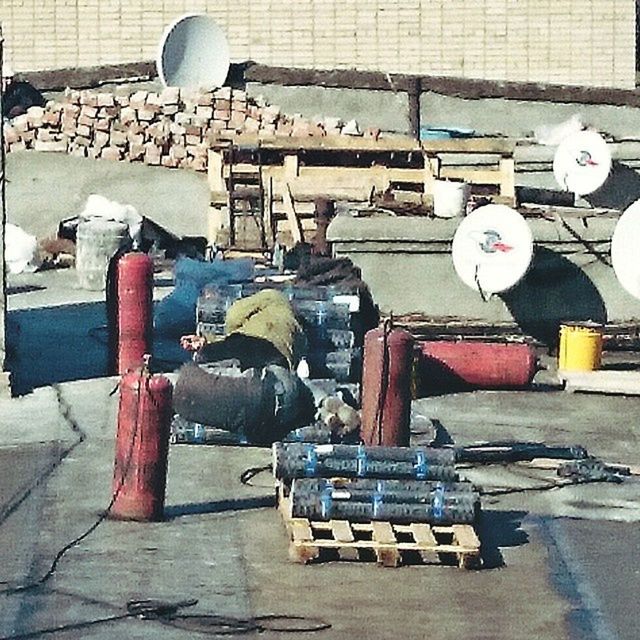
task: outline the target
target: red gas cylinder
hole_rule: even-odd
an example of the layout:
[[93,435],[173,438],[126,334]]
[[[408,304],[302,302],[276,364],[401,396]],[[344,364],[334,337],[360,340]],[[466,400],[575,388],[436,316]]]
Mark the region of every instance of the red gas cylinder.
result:
[[459,341],[429,341],[419,342],[420,360],[419,366],[420,382],[420,391],[424,392],[450,390],[465,388],[500,389],[515,389],[529,387],[537,370],[537,358],[533,348],[525,344],[509,344],[463,340]]
[[142,365],[144,355],[152,351],[152,326],[153,263],[151,258],[143,253],[134,252],[121,255],[111,272],[107,298],[110,341],[109,367],[110,373],[120,375]]
[[113,485],[114,502],[109,514],[113,518],[147,521],[162,519],[165,494],[170,426],[172,415],[172,385],[165,376],[153,375],[145,367],[128,373],[121,378]]
[[365,335],[362,386],[362,406],[361,437],[366,445],[375,446],[409,446],[410,433],[411,379],[413,360],[413,338],[410,333],[400,329],[393,329],[387,321],[379,328],[371,330]]

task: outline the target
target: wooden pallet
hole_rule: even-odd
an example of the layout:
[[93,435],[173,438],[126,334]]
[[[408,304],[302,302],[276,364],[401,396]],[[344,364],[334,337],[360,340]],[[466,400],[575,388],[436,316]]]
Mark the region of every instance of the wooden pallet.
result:
[[290,517],[290,501],[280,493],[278,504],[290,539],[289,556],[292,561],[305,564],[328,559],[370,561],[375,560],[380,566],[397,567],[401,564],[419,563],[428,564],[456,564],[462,569],[480,568],[480,542],[472,525],[437,526],[421,523],[403,525],[382,521],[374,521],[367,523],[354,523],[344,520],[333,520],[325,522]]

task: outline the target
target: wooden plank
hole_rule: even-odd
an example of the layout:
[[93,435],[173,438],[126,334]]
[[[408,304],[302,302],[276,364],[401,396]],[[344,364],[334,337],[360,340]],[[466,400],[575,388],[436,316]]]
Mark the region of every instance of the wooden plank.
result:
[[435,560],[437,556],[434,550],[438,547],[438,543],[429,524],[421,523],[414,523],[410,525],[410,530],[416,543],[421,547],[420,554],[423,561],[428,562]]
[[468,525],[452,525],[453,535],[454,541],[460,545],[461,549],[457,554],[458,564],[460,568],[470,569],[478,567],[480,563],[480,542],[472,526]]
[[423,179],[424,193],[433,194],[433,189],[434,181],[440,176],[440,160],[437,156],[431,157],[426,153],[423,154],[424,160]]
[[352,530],[349,522],[345,520],[331,520],[330,523],[331,529],[335,540],[339,542],[352,542],[355,540],[353,530]]
[[264,190],[264,199],[263,203],[265,238],[268,248],[271,248],[275,242],[275,238],[273,198],[273,182],[271,178],[263,178]]
[[210,150],[208,153],[208,160],[207,179],[209,188],[211,192],[226,192],[226,185],[223,172],[224,162],[223,153],[220,151]]
[[[516,100],[588,104],[602,104],[620,106],[640,106],[640,94],[634,90],[597,87],[584,87],[526,82],[513,82],[453,77],[420,75],[422,91],[470,99],[504,98]],[[391,91],[407,91],[412,76],[371,71],[354,71],[353,69],[325,70],[302,68],[276,67],[258,64],[253,64],[244,71],[244,81],[251,81],[293,86],[322,86],[326,87]],[[60,86],[87,86],[69,83]]]
[[511,158],[501,158],[500,163],[500,170],[502,174],[502,178],[500,184],[500,195],[504,197],[515,198],[515,162],[512,156]]
[[283,162],[284,172],[284,176],[287,181],[290,181],[298,177],[299,173],[299,160],[297,155],[293,154],[285,155]]
[[289,547],[289,555],[292,561],[305,564],[318,557],[319,553],[318,547],[313,544],[308,544],[313,541],[313,532],[308,520],[304,519],[294,518],[289,521],[289,529],[292,541]]
[[[352,543],[355,541],[354,534],[349,522],[345,520],[334,520],[330,521],[332,533],[334,538],[337,542],[348,543]],[[340,558],[344,560],[358,560],[359,556],[357,547],[352,544],[347,544],[339,549]]]
[[421,142],[421,146],[424,151],[430,154],[445,153],[480,153],[506,155],[513,155],[517,142],[518,141],[506,138],[486,138],[458,138],[438,140],[425,140]]
[[420,143],[407,137],[392,137],[375,139],[355,136],[338,135],[340,136],[311,137],[282,137],[262,141],[261,148],[277,151],[291,151],[300,150],[311,151],[315,150],[365,152],[407,152],[420,150]]
[[463,169],[458,169],[454,167],[442,167],[439,177],[452,179],[463,180],[470,184],[495,185],[500,185],[502,181],[502,172],[498,170]]
[[[301,219],[299,215],[298,218],[303,235],[305,235],[305,232],[309,232],[316,231],[317,226],[315,220],[312,218],[302,218]],[[277,233],[281,233],[290,231],[290,225],[288,220],[277,220],[275,227]],[[297,214],[297,208],[296,211]]]
[[303,240],[303,232],[302,227],[296,213],[292,196],[289,186],[287,184],[283,192],[283,200],[292,237],[294,244],[300,244]]
[[224,246],[228,238],[228,212],[226,207],[210,206],[207,217],[207,242],[208,246],[213,247]]
[[400,561],[400,555],[397,544],[397,540],[393,528],[389,522],[371,522],[372,532],[372,540],[375,544],[374,549],[378,563],[384,566],[397,567]]
[[474,528],[470,525],[452,525],[451,527],[455,541],[465,550],[470,551],[479,551],[480,547],[480,542],[475,532]]
[[437,541],[429,524],[421,523],[414,523],[410,525],[410,529],[413,536],[417,543],[426,547],[437,547],[438,545]]
[[614,371],[601,370],[586,372],[559,371],[558,375],[565,383],[565,390],[571,392],[587,392],[620,395],[629,395],[636,396],[640,395],[640,372],[636,371]]

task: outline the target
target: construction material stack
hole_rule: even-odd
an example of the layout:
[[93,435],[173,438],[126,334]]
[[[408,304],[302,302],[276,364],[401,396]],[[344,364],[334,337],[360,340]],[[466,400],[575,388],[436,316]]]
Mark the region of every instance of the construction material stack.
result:
[[363,329],[358,293],[345,293],[328,286],[312,286],[298,287],[279,285],[275,283],[250,283],[234,285],[209,285],[203,289],[197,304],[197,333],[211,341],[225,335],[225,320],[228,309],[237,300],[254,294],[263,289],[278,289],[287,296],[304,331],[307,343],[304,348],[304,354],[309,365],[312,378],[333,378],[340,382],[359,381],[362,357]]
[[455,467],[456,455],[454,450],[416,447],[368,447],[361,445],[343,445],[300,443],[274,443],[273,448],[273,468],[278,488],[279,506],[289,533],[291,559],[300,562],[309,562],[337,551],[340,559],[366,559],[373,554],[378,563],[387,566],[396,566],[420,557],[424,561],[455,559],[460,567],[478,566],[480,545],[473,526],[480,511],[479,494],[471,483],[458,478]]

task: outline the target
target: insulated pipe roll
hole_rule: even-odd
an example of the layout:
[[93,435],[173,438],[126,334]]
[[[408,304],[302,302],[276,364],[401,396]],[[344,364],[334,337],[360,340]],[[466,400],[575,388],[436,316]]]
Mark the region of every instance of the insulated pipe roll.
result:
[[469,500],[473,502],[478,499],[478,495],[471,483],[465,482],[442,483],[429,481],[356,479],[351,481],[332,479],[302,478],[293,481],[291,493],[300,504],[307,504],[316,500],[318,495],[328,491],[333,499],[351,502],[369,502],[376,499],[382,500],[386,503],[424,503],[429,502],[435,493],[443,486],[448,500],[453,503],[461,503]]
[[323,458],[327,457],[345,459],[353,459],[364,456],[368,459],[395,462],[414,462],[419,458],[423,458],[427,463],[441,465],[453,465],[456,460],[456,450],[452,448],[408,447],[392,447],[334,444],[316,446],[310,443],[275,443],[274,448],[274,457],[279,458],[307,458],[311,447],[317,456]]
[[449,463],[437,458],[430,459],[431,452],[437,450],[419,449],[406,449],[403,453],[407,456],[403,460],[378,458],[369,456],[370,448],[362,446],[350,446],[351,457],[332,455],[334,445],[321,445],[293,443],[276,443],[273,448],[274,458],[273,467],[276,478],[284,480],[307,477],[381,478],[454,481],[458,479],[451,457]]
[[401,503],[386,502],[382,494],[375,494],[370,501],[348,501],[335,499],[332,490],[323,491],[312,498],[291,495],[291,516],[319,520],[344,519],[352,522],[378,520],[405,523],[423,522],[442,525],[455,524],[470,524],[474,522],[479,506],[478,495],[465,494],[450,495],[443,484],[435,489],[428,500],[423,502]]

